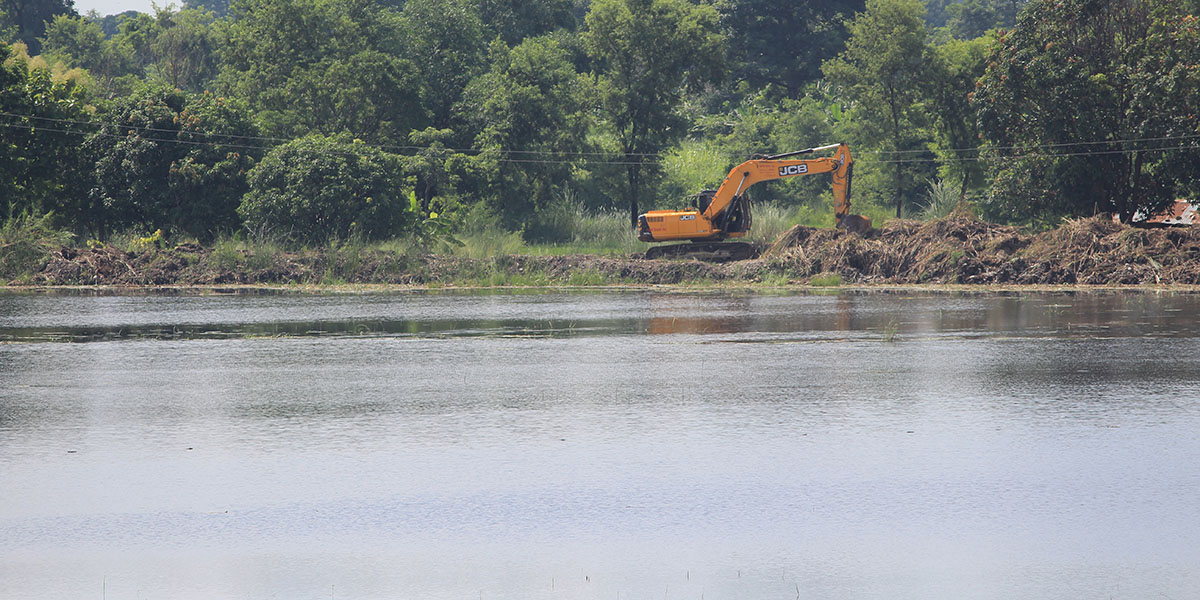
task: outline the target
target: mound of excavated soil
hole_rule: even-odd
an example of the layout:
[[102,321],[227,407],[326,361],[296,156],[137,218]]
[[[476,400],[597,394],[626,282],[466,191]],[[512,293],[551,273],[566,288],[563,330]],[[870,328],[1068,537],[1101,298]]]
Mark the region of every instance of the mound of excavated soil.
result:
[[837,273],[847,280],[857,282],[921,283],[1038,284],[1200,284],[1200,228],[1135,229],[1101,217],[1066,221],[1057,229],[1036,235],[1024,235],[1014,228],[989,224],[963,212],[945,218],[928,222],[896,220],[863,236],[832,230],[797,227],[784,234],[763,256],[803,279],[821,273]]
[[897,220],[861,235],[835,230],[797,226],[784,234],[756,260],[717,264],[686,260],[653,260],[583,255],[542,257],[511,256],[477,259],[373,251],[237,252],[219,252],[191,245],[133,253],[114,248],[62,248],[54,253],[31,283],[42,285],[205,285],[363,283],[422,285],[492,284],[515,283],[578,284],[608,283],[667,284],[695,281],[750,282],[770,278],[802,282],[820,274],[835,273],[852,283],[1059,284],[1200,284],[1200,228],[1134,229],[1099,217],[1067,221],[1057,229],[1036,235],[1024,235],[1014,228],[989,224],[963,212],[945,218],[928,222]]

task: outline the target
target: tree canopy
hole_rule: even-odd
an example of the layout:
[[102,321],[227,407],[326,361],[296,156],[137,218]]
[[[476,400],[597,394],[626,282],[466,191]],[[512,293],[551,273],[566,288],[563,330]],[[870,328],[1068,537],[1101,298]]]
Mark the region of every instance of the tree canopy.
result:
[[1194,142],[1200,130],[1200,41],[1196,16],[1183,13],[1175,2],[1082,0],[1032,1],[1012,32],[1000,36],[973,99],[983,134],[998,163],[988,202],[993,214],[1016,221],[1026,216],[1042,219],[1112,210],[1128,220],[1137,210],[1154,211],[1195,188],[1200,172],[1200,154]]
[[[425,225],[473,227],[478,217],[531,240],[554,243],[571,237],[560,218],[584,211],[627,211],[632,220],[653,201],[676,207],[749,157],[847,141],[857,161],[854,206],[876,219],[926,216],[947,201],[975,206],[990,219],[1042,228],[1069,217],[1111,211],[1127,219],[1179,199],[1200,199],[1200,41],[1197,37],[1200,0],[795,0],[213,0],[105,16],[76,14],[70,0],[4,0],[0,13],[0,218],[51,213],[57,225],[96,238],[155,231],[198,239],[271,230],[299,244],[357,237],[420,236]],[[782,205],[806,223],[833,223],[827,185],[818,178],[798,178],[754,191],[756,200]]]

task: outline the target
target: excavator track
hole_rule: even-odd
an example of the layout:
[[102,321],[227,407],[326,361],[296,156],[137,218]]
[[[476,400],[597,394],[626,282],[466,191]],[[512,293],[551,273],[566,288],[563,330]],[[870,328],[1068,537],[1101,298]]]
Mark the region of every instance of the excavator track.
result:
[[645,258],[650,260],[661,259],[693,259],[711,262],[726,262],[756,258],[760,252],[756,246],[743,242],[693,242],[673,245],[655,246],[648,249],[645,254]]

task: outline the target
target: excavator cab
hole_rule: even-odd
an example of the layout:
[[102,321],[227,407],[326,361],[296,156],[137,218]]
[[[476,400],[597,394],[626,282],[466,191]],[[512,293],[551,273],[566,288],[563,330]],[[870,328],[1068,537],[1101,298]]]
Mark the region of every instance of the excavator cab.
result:
[[716,194],[716,190],[702,190],[701,192],[687,197],[689,201],[689,206],[696,208],[699,212],[703,213],[711,203]]

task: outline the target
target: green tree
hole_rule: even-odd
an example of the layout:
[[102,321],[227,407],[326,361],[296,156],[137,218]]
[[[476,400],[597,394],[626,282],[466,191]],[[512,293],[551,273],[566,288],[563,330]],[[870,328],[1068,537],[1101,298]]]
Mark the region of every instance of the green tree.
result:
[[370,0],[234,0],[231,19],[220,21],[221,67],[216,86],[226,94],[246,98],[268,134],[287,138],[315,131],[332,133],[346,126],[354,134],[371,141],[401,143],[408,128],[425,125],[421,107],[412,105],[421,93],[420,81],[414,81],[416,69],[408,60],[399,14]]
[[409,232],[416,222],[416,216],[410,208],[409,197],[411,190],[405,183],[400,157],[351,138],[349,135],[327,136],[315,134],[292,141],[272,149],[249,174],[250,191],[245,195],[238,210],[248,229],[288,236],[299,242],[318,243],[361,237],[365,239],[381,239]]
[[407,0],[401,12],[401,33],[405,46],[405,55],[417,65],[425,77],[424,103],[432,118],[431,125],[438,129],[454,128],[453,120],[454,108],[470,80],[485,70],[487,45],[484,27],[474,0]]
[[99,22],[80,17],[65,15],[59,15],[47,24],[45,37],[41,40],[43,54],[53,60],[86,69],[90,74],[103,80],[127,74],[140,73],[136,66],[132,52],[119,40],[110,40],[104,33]]
[[905,196],[914,197],[916,188],[910,159],[914,151],[924,147],[926,140],[921,129],[927,118],[922,105],[922,84],[929,70],[930,51],[926,43],[926,28],[923,20],[924,8],[919,0],[867,0],[865,12],[861,13],[849,24],[850,36],[845,49],[838,57],[825,63],[823,69],[827,78],[842,89],[843,94],[854,101],[853,118],[860,140],[859,149],[882,151],[887,162],[893,163],[892,194],[897,217],[901,217]]
[[435,198],[452,194],[462,179],[461,175],[466,169],[464,162],[465,156],[446,146],[456,135],[453,130],[429,127],[423,130],[412,130],[408,141],[413,151],[401,156],[401,165],[406,176],[415,184],[414,195],[418,202],[417,208],[421,214],[428,214],[434,210],[433,202]]
[[729,52],[735,64],[734,77],[748,81],[755,89],[771,85],[780,86],[788,97],[801,96],[805,83],[821,78],[821,63],[835,56],[847,39],[846,22],[864,7],[864,0],[726,0],[715,4],[721,12],[721,25],[727,36]]
[[484,151],[475,162],[487,181],[482,190],[486,199],[509,227],[523,231],[536,238],[537,214],[549,206],[556,193],[567,184],[586,144],[587,125],[585,92],[587,83],[574,69],[567,51],[551,37],[529,38],[510,50],[500,41],[493,45],[490,71],[470,82],[459,110],[478,133],[474,145]]
[[970,103],[969,95],[986,68],[988,50],[994,42],[993,38],[985,36],[967,41],[952,39],[934,48],[925,87],[925,95],[930,106],[935,128],[934,150],[942,161],[938,176],[944,181],[957,182],[960,199],[965,199],[970,189],[982,186],[984,182],[984,169],[977,152],[968,150],[978,146],[980,136],[975,112]]
[[1192,143],[1200,130],[1200,36],[1196,17],[1184,14],[1177,2],[1111,2],[1100,0],[1033,0],[1022,12],[1015,29],[999,38],[973,99],[983,134],[997,161],[987,208],[992,216],[1015,221],[1054,222],[1061,216],[1111,211],[1128,220],[1137,210],[1154,211],[1184,193],[1195,192],[1200,173],[1200,153]]
[[56,16],[46,24],[45,35],[40,41],[43,54],[50,55],[69,64],[78,65],[90,70],[94,69],[101,63],[103,52],[103,44],[107,40],[99,24],[77,16],[63,14]]
[[711,6],[693,4],[685,0],[595,0],[587,16],[585,38],[589,53],[598,66],[597,90],[603,114],[620,147],[626,163],[626,189],[632,222],[636,225],[645,174],[652,164],[646,158],[657,154],[684,134],[685,126],[676,110],[686,92],[697,90],[702,84],[721,79],[724,62],[724,39],[718,30],[718,15]]
[[29,49],[30,54],[36,55],[41,53],[40,39],[45,35],[46,22],[51,20],[58,15],[77,16],[74,6],[74,0],[0,0],[0,10],[7,20],[5,24],[15,27],[17,39],[25,43]]
[[282,91],[284,96],[293,99],[289,109],[298,132],[310,132],[331,134],[347,131],[374,143],[402,144],[412,130],[428,122],[428,115],[421,106],[421,77],[410,61],[380,51],[367,49],[342,59],[330,57],[297,70]]
[[164,86],[146,86],[129,96],[118,99],[111,110],[99,117],[101,129],[87,139],[84,148],[95,161],[87,228],[102,240],[119,227],[134,227],[146,232],[161,229],[168,233],[185,233],[206,241],[220,232],[237,229],[236,208],[246,188],[245,175],[254,163],[253,148],[247,148],[246,140],[256,135],[245,103],[207,94],[190,94]]
[[215,13],[200,9],[187,9],[173,12],[170,8],[159,8],[155,19],[157,27],[149,44],[150,59],[155,73],[172,86],[188,91],[199,92],[204,90],[217,73],[217,42],[212,26],[216,17]]
[[51,210],[67,220],[77,217],[78,207],[71,202],[82,194],[82,180],[76,176],[80,168],[79,144],[89,120],[88,90],[73,79],[56,80],[47,68],[33,68],[24,56],[19,56],[8,44],[0,44],[0,119],[0,131],[0,219],[24,212],[40,214]]
[[184,0],[183,7],[187,9],[200,9],[206,11],[210,11],[216,14],[219,18],[224,17],[230,13],[230,0]]
[[480,17],[483,24],[509,46],[513,46],[530,37],[534,37],[560,29],[573,31],[576,26],[573,0],[479,0]]

